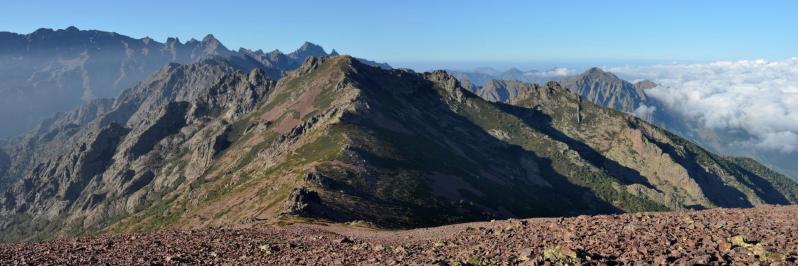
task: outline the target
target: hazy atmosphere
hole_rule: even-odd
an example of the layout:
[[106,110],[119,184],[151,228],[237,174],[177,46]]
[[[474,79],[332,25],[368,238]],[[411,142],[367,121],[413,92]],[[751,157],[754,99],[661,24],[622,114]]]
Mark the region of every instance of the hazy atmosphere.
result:
[[299,5],[294,1],[239,1],[227,3],[203,1],[142,1],[112,4],[102,1],[81,1],[74,3],[51,1],[32,3],[11,1],[4,4],[0,23],[5,31],[28,33],[42,27],[63,28],[70,26],[119,32],[135,38],[150,37],[162,43],[168,37],[176,37],[184,41],[211,33],[232,49],[240,48],[291,51],[307,40],[349,54],[402,66],[429,68],[450,68],[460,64],[467,66],[479,63],[494,64],[498,67],[509,67],[508,63],[533,65],[537,62],[611,64],[639,61],[643,62],[700,61],[755,59],[782,60],[798,56],[795,45],[798,41],[798,19],[794,14],[798,4],[793,1],[755,1],[751,2],[705,1],[676,1],[501,1],[495,2],[473,1],[407,1],[395,2],[373,1],[313,1]]

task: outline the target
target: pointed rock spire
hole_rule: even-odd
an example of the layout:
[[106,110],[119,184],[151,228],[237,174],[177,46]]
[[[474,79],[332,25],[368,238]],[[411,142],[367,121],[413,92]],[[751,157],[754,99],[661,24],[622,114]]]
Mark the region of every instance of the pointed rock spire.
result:
[[203,38],[202,42],[207,44],[214,43],[219,43],[221,42],[212,35],[213,34],[208,34]]
[[319,57],[329,56],[328,55],[321,46],[306,41],[300,48],[288,55],[292,58],[299,61],[304,61],[304,59],[310,56]]

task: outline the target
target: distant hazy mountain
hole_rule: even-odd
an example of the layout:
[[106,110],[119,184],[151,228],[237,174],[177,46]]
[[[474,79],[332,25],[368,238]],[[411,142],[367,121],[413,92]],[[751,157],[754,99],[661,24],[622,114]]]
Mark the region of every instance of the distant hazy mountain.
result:
[[166,43],[160,43],[148,38],[136,39],[110,32],[94,31],[81,31],[74,27],[61,30],[40,29],[30,34],[0,33],[0,106],[0,137],[8,137],[33,127],[41,118],[50,116],[59,111],[65,111],[92,99],[115,97],[124,89],[131,87],[168,62],[190,62],[207,55],[223,55],[227,53],[225,48],[211,36],[199,41],[193,40],[183,43],[171,37]]
[[798,154],[794,153],[785,154],[780,152],[771,152],[745,148],[734,143],[752,138],[739,130],[728,130],[707,128],[700,122],[683,116],[652,97],[646,96],[645,91],[656,87],[655,83],[647,80],[643,80],[632,84],[610,73],[597,68],[593,68],[579,75],[562,80],[563,86],[583,96],[586,100],[621,111],[634,114],[664,128],[679,134],[715,152],[738,156],[752,157],[798,180]]
[[538,89],[540,86],[534,83],[527,83],[516,80],[489,80],[484,85],[474,92],[479,96],[489,101],[498,102],[505,102],[509,100],[523,95],[532,90]]
[[502,72],[494,72],[484,68],[477,72],[454,72],[454,76],[458,78],[471,91],[487,100],[499,102],[506,102],[522,94],[533,84],[542,84],[551,80],[558,80],[563,87],[580,95],[586,100],[604,106],[630,113],[635,112],[640,105],[646,102],[647,98],[643,90],[657,85],[649,81],[642,81],[636,85],[621,79],[611,73],[606,72],[598,68],[592,68],[578,75],[565,77],[561,75],[569,72],[560,70],[556,75],[551,74],[545,75],[538,71],[523,72],[515,68]]
[[114,100],[97,100],[55,117],[23,137],[6,145],[0,161],[0,174],[14,183],[0,195],[0,241],[27,240],[66,235],[149,230],[160,228],[202,228],[210,226],[252,226],[277,223],[287,216],[342,222],[360,221],[387,228],[419,227],[503,217],[549,216],[718,207],[745,207],[798,202],[798,185],[752,160],[716,155],[633,116],[591,103],[553,82],[541,86],[514,81],[497,83],[515,90],[507,104],[487,101],[469,92],[452,76],[442,71],[427,73],[373,67],[347,56],[311,58],[276,82],[261,68],[246,69],[239,58],[211,57],[188,64],[168,64]]
[[210,34],[201,41],[193,39],[183,43],[176,38],[169,38],[164,44],[148,38],[134,39],[117,33],[92,30],[80,30],[74,27],[61,30],[41,29],[29,34],[0,32],[0,125],[0,138],[7,138],[31,129],[44,118],[70,109],[94,99],[117,97],[122,90],[133,86],[168,63],[190,63],[205,58],[218,56],[228,58],[231,63],[242,68],[261,68],[270,78],[279,79],[282,74],[297,67],[309,56],[328,56],[323,47],[307,42],[294,52],[287,54],[276,51],[268,53],[243,49],[236,52],[229,50]]
[[[676,133],[715,152],[726,154],[755,158],[791,177],[798,178],[798,166],[795,162],[798,154],[785,154],[778,152],[769,152],[743,148],[734,143],[751,138],[743,132],[730,130],[713,129],[705,127],[699,121],[695,121],[681,115],[656,99],[646,95],[646,91],[657,86],[653,81],[643,80],[633,83],[624,80],[613,74],[597,68],[592,68],[580,74],[565,78],[560,81],[563,87],[579,95],[585,100],[624,112],[633,114],[666,129]],[[471,84],[469,78],[460,75],[461,80],[469,90],[487,100],[501,102],[508,102],[533,86],[510,80],[486,80],[483,86],[478,86]],[[487,77],[495,77],[494,74]]]
[[[581,74],[563,79],[561,83],[565,88],[580,95],[586,100],[604,106],[625,112],[630,113],[634,112],[639,106],[647,101],[646,95],[642,89],[627,81],[621,79],[613,74],[594,67]],[[652,84],[641,84],[643,86]]]
[[559,80],[571,74],[571,70],[564,68],[555,68],[544,71],[535,70],[523,71],[516,68],[511,68],[503,72],[489,67],[480,67],[471,71],[447,70],[447,71],[460,80],[477,87],[485,86],[490,80],[502,80],[511,81],[509,80],[519,81],[527,83],[535,83],[542,84],[551,81]]

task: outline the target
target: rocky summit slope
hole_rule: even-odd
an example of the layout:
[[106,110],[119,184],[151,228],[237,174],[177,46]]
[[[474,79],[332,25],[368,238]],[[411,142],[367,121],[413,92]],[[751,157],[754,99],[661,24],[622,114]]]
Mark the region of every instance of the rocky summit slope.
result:
[[206,229],[186,231],[161,231],[143,234],[127,234],[62,240],[40,243],[0,245],[0,263],[5,265],[62,264],[98,265],[103,264],[223,264],[270,265],[480,265],[623,264],[690,265],[769,264],[792,265],[798,260],[798,225],[794,221],[798,208],[790,206],[747,209],[718,209],[695,212],[649,213],[499,221],[463,224],[403,231],[375,231],[358,227],[329,225],[304,225],[272,226],[254,229]]
[[58,117],[9,146],[6,176],[18,181],[0,200],[0,231],[4,241],[25,240],[108,231],[122,232],[164,228],[247,227],[280,223],[292,218],[360,223],[387,228],[418,227],[497,218],[570,215],[722,207],[747,207],[798,202],[798,186],[791,180],[749,160],[718,156],[634,117],[587,102],[554,82],[541,86],[530,85],[508,104],[488,102],[464,89],[455,78],[444,72],[420,73],[374,67],[347,56],[311,58],[275,83],[259,68],[244,73],[237,63],[219,57],[186,65],[169,65],[112,102],[98,101]]

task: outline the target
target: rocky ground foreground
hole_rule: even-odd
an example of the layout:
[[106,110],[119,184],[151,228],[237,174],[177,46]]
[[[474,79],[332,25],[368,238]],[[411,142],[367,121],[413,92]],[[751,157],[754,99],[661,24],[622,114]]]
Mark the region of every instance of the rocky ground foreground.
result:
[[34,264],[224,264],[233,265],[252,264],[277,265],[498,265],[562,263],[575,264],[688,264],[771,263],[794,264],[798,258],[798,206],[746,209],[717,209],[694,212],[647,213],[496,221],[453,225],[434,228],[399,231],[378,231],[350,226],[300,224],[253,229],[208,229],[188,231],[164,231],[141,234],[115,235],[58,240],[49,242],[0,245],[0,265]]

